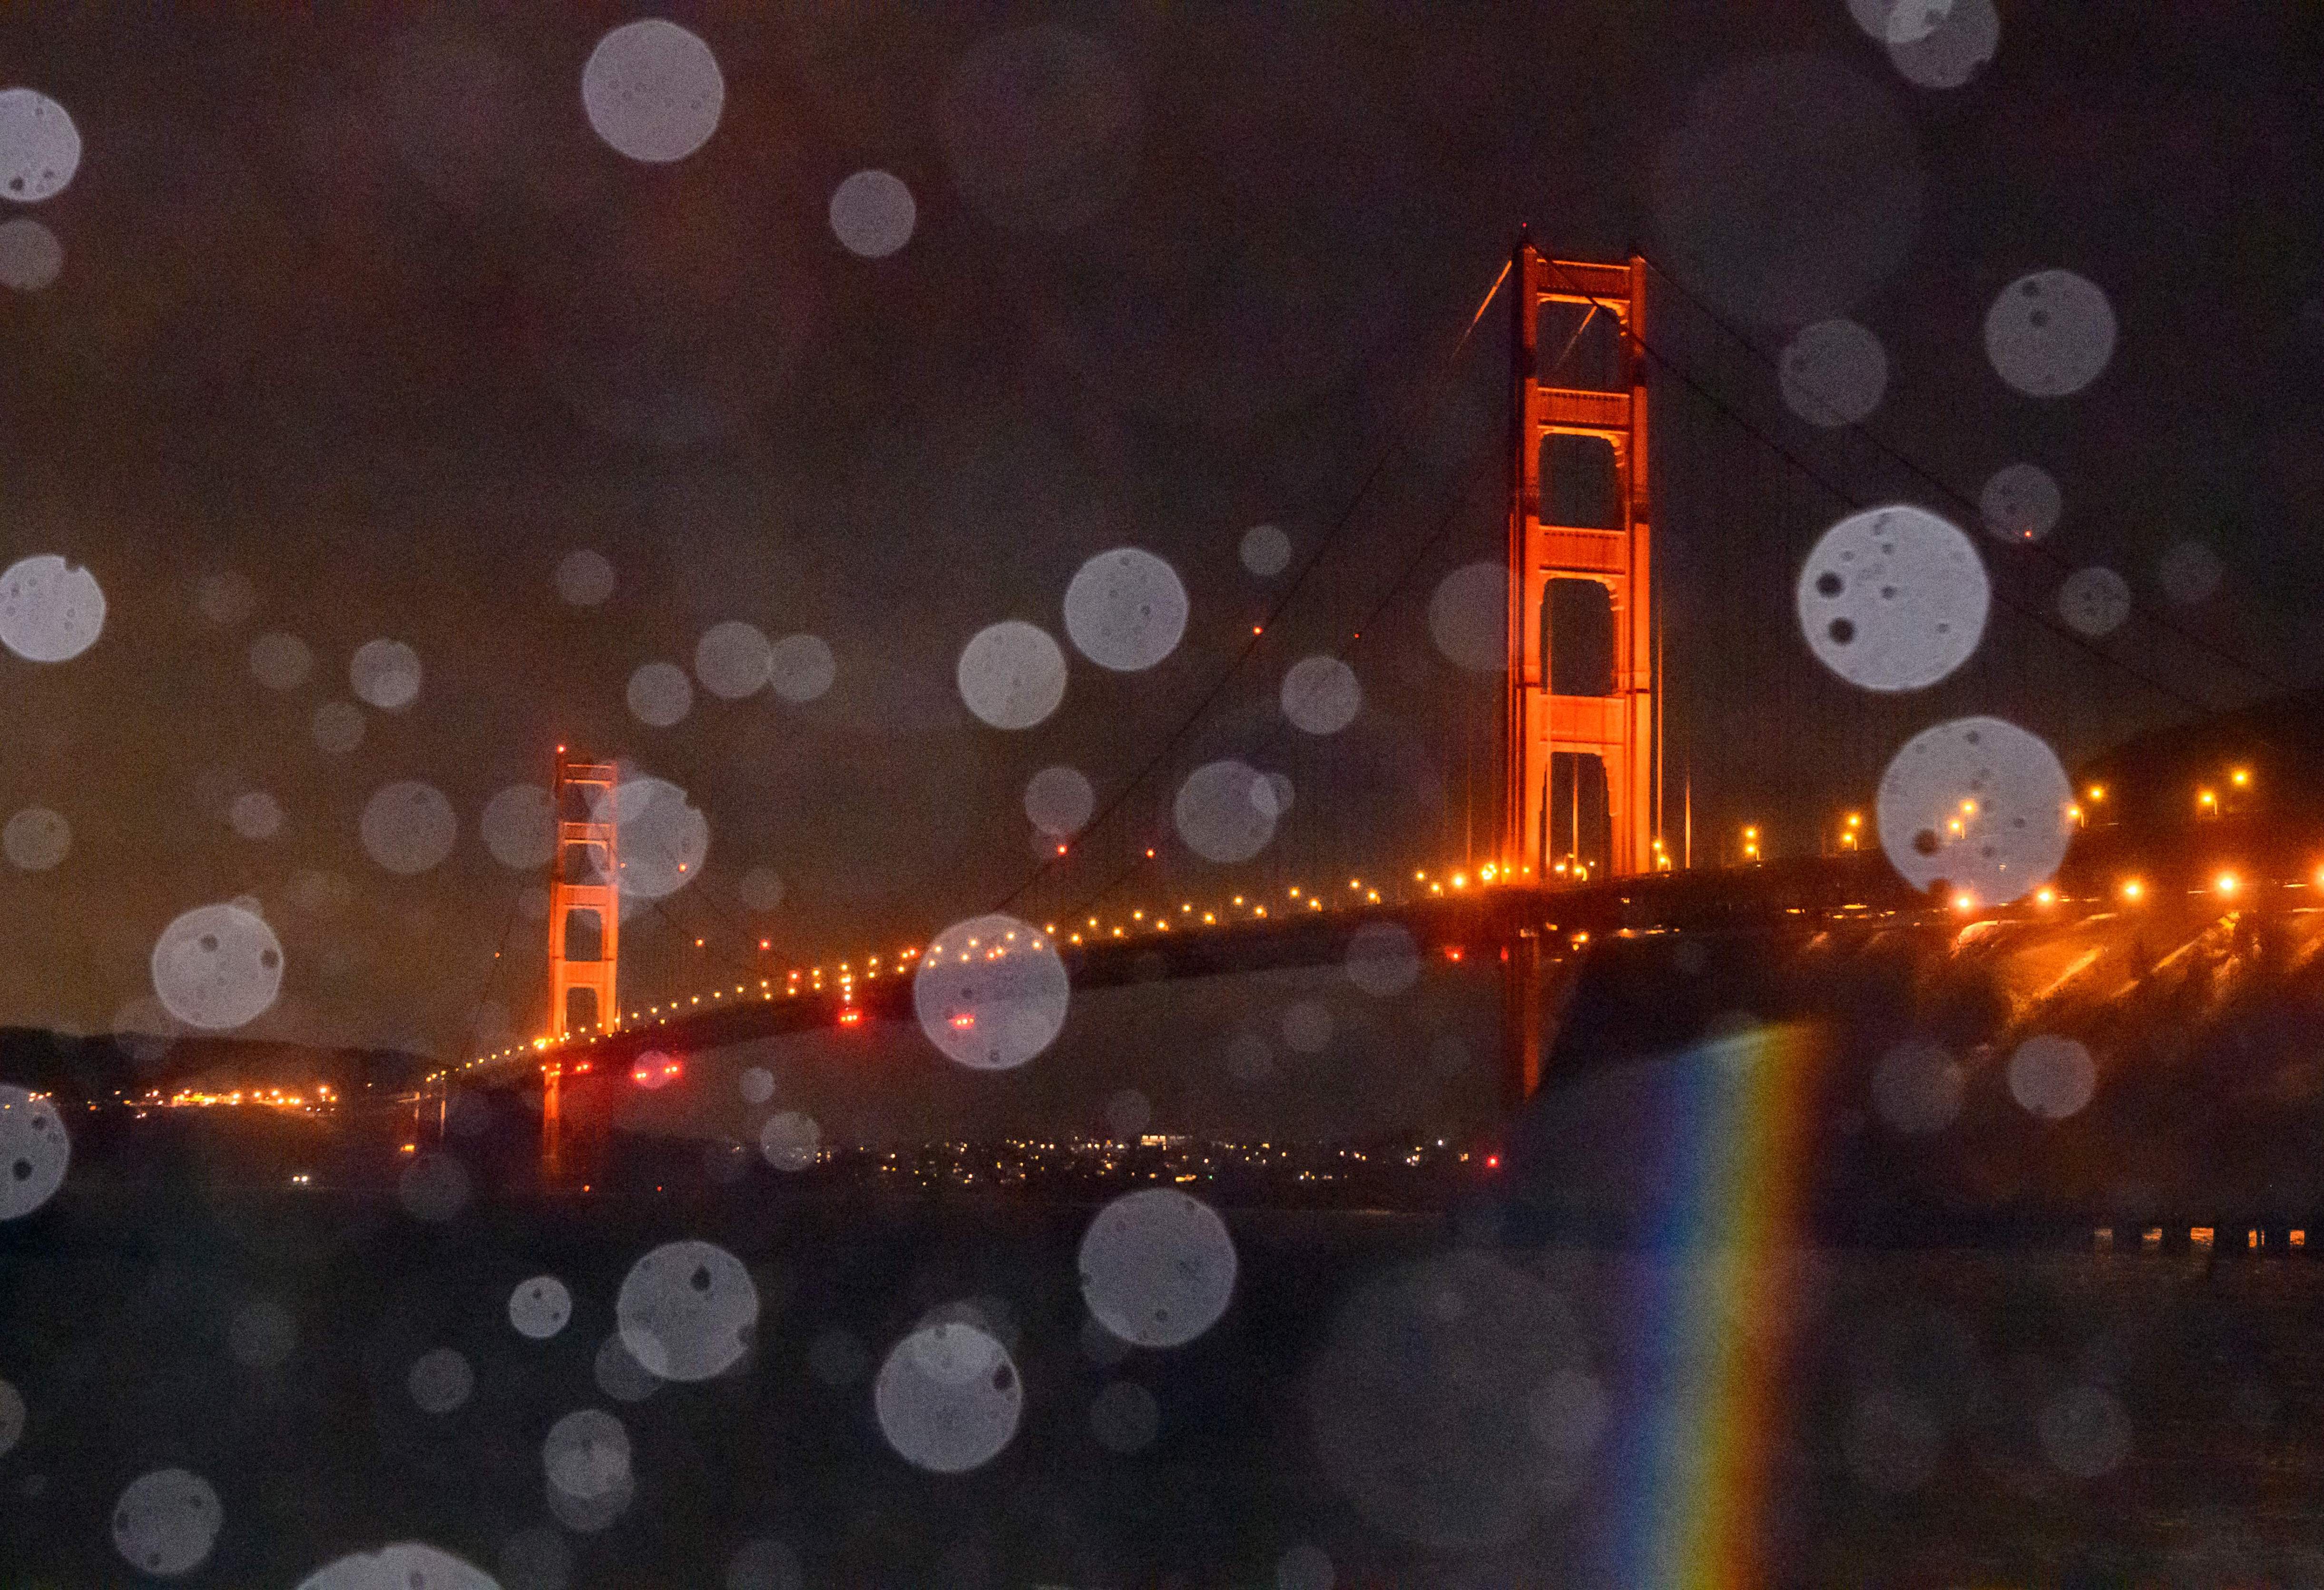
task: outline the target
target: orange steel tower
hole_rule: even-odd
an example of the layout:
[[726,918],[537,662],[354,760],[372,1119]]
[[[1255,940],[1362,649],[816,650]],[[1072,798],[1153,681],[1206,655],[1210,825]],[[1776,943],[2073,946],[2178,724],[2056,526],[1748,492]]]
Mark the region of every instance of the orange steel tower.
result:
[[[1639,345],[1645,328],[1645,261],[1611,264],[1550,260],[1521,236],[1514,254],[1512,493],[1508,542],[1509,585],[1503,875],[1546,883],[1567,847],[1552,843],[1560,822],[1572,836],[1571,851],[1618,876],[1651,870],[1659,824],[1658,717],[1651,601],[1646,392]],[[1603,852],[1583,843],[1582,806],[1593,762],[1602,772],[1608,836]],[[1554,776],[1567,779],[1569,794],[1550,806]]]
[[[571,758],[558,746],[552,794],[558,842],[551,874],[549,923],[549,1035],[560,1042],[579,1029],[617,1029],[618,870],[614,800],[617,772],[613,765]],[[586,990],[591,997],[586,1012],[575,1012],[573,993]]]

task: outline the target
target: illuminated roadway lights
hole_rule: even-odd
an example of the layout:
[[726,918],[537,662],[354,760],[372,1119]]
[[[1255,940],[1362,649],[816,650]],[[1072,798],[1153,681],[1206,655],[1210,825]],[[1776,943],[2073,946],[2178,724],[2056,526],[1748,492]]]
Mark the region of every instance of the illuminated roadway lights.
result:
[[2034,898],[2036,905],[2044,908],[2049,907],[2054,903],[2056,897],[2053,890],[2049,885],[2043,885],[2035,891]]
[[2217,818],[2219,810],[2217,793],[2208,788],[2200,790],[2197,796],[2197,809],[2199,817]]
[[1746,826],[1742,831],[1744,860],[1755,864],[1760,859],[1759,829],[1755,826]]
[[2223,899],[2233,899],[2241,889],[2241,880],[2233,870],[2222,870],[2213,880],[2214,892]]

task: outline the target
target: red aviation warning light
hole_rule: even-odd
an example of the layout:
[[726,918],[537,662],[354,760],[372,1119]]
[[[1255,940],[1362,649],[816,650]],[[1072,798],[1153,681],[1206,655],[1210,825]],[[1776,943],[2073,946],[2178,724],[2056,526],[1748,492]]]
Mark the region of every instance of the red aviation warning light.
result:
[[640,1057],[632,1068],[631,1079],[635,1086],[650,1089],[657,1089],[678,1078],[682,1072],[681,1062],[675,1058],[658,1051],[650,1051]]
[[852,1027],[860,1024],[862,1018],[862,1009],[851,1004],[843,1007],[838,1015],[838,1023],[843,1026]]

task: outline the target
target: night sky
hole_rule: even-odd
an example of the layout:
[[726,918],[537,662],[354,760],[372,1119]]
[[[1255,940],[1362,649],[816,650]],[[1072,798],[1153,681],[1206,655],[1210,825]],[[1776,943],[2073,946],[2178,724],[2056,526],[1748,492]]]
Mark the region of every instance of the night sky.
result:
[[[2048,737],[2070,763],[2135,730],[2316,680],[2324,569],[2324,20],[2295,5],[2004,5],[1997,55],[1962,88],[1917,87],[1836,0],[1496,6],[969,6],[792,4],[669,9],[715,53],[725,95],[714,134],[686,159],[642,163],[609,148],[583,112],[583,64],[621,10],[547,5],[346,17],[10,14],[0,74],[61,103],[84,142],[69,186],[21,207],[63,245],[52,283],[0,294],[0,566],[52,552],[95,573],[109,609],[97,645],[53,665],[0,653],[0,817],[40,806],[69,822],[70,851],[52,868],[0,865],[0,1021],[91,1031],[157,1021],[146,959],[164,925],[191,906],[254,895],[283,942],[288,977],[251,1035],[405,1045],[445,1055],[540,1021],[541,925],[478,832],[484,803],[573,743],[684,786],[710,824],[699,879],[624,926],[624,987],[642,999],[802,960],[900,947],[1010,895],[1036,864],[1024,783],[1050,764],[1077,766],[1118,811],[1017,908],[1038,921],[1092,896],[1152,844],[1155,873],[1106,896],[1128,906],[1483,857],[1493,825],[1498,689],[1430,644],[1428,597],[1451,570],[1500,557],[1507,301],[1431,386],[1523,221],[1552,254],[1653,256],[1657,554],[1670,644],[1670,768],[1692,772],[1698,843],[1750,819],[1797,851],[1926,724],[1991,710]],[[1920,501],[1977,535],[2001,600],[1976,660],[1934,689],[1874,698],[1821,671],[1801,644],[1791,591],[1807,546],[1852,505]],[[1084,559],[1130,544],[1167,559],[1191,598],[1185,639],[1157,668],[1114,674],[1074,655],[1064,706],[1021,734],[977,723],[954,687],[954,659],[984,625],[1017,617],[1064,638],[1063,593]],[[2072,397],[2026,398],[1999,380],[1979,338],[1988,303],[2020,275],[2055,267],[2096,282],[2120,324],[2105,371]],[[828,643],[837,675],[819,698],[695,697],[678,724],[650,727],[624,700],[641,663],[691,665],[702,633],[728,619]],[[1231,753],[1291,777],[1297,802],[1267,854],[1241,869],[1206,864],[1170,836],[1170,794],[1194,765]],[[1889,365],[1870,434],[1811,426],[1785,409],[1774,362],[1801,326],[1838,315],[1871,330]],[[401,779],[440,789],[460,822],[450,856],[408,878],[376,865],[357,837],[365,801]],[[355,649],[384,637],[418,652],[422,688],[342,754],[318,747],[316,709],[349,701]],[[1337,647],[1364,684],[1364,714],[1329,741],[1288,730],[1273,703],[1292,661]],[[2064,515],[2039,548],[2007,548],[1978,529],[1978,488],[2017,460],[2055,476]],[[869,260],[834,236],[833,191],[863,169],[899,177],[918,210],[908,244]],[[1236,549],[1263,522],[1323,557],[1192,731],[1170,741],[1293,583],[1250,573]],[[2091,563],[2128,578],[2131,622],[2091,645],[2057,622],[2058,580]],[[252,645],[270,634],[304,642],[313,673],[286,690],[254,677]],[[613,593],[594,607],[560,598],[559,561],[582,548],[611,561]],[[282,814],[269,837],[237,832],[235,802],[263,790]]]

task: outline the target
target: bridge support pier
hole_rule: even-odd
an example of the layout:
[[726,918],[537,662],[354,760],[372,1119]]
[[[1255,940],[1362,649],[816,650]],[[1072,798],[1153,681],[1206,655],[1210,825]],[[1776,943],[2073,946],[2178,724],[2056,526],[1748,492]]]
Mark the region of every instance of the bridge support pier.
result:
[[540,1178],[545,1184],[553,1186],[560,1180],[563,1173],[563,1140],[561,1115],[561,1063],[553,1063],[544,1068],[540,1132]]
[[1542,938],[1531,932],[1520,932],[1504,940],[1502,947],[1502,985],[1499,1069],[1504,1113],[1514,1113],[1538,1087],[1542,1072],[1545,1008],[1542,972]]

